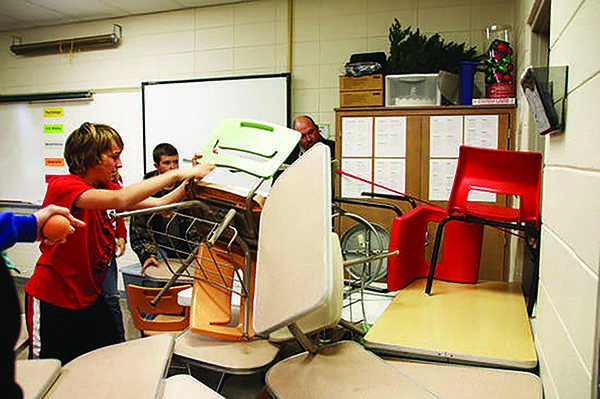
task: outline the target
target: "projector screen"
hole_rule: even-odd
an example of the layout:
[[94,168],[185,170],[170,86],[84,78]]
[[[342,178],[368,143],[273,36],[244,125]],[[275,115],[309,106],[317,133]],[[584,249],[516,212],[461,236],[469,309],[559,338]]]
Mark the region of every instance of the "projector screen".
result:
[[[180,167],[189,167],[185,160],[193,158],[194,153],[200,152],[211,133],[222,120],[228,118],[238,118],[264,121],[288,127],[290,119],[290,73],[283,74],[179,81],[151,82],[142,83],[144,147],[145,172],[153,170],[152,150],[158,143],[167,142],[178,148],[180,159]],[[258,179],[248,175],[219,169],[205,180],[217,183],[249,189],[255,185]],[[259,191],[263,193],[268,192],[270,182],[265,182]]]

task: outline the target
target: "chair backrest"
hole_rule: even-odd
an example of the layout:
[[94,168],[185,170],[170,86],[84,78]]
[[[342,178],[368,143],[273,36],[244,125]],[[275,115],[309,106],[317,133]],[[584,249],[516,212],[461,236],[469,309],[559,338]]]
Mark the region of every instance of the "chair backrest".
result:
[[459,160],[452,190],[448,203],[448,209],[449,213],[457,212],[463,214],[468,214],[469,205],[473,203],[468,200],[469,192],[473,190],[499,194],[517,195],[519,199],[519,220],[523,222],[534,222],[538,225],[539,217],[539,204],[541,177],[542,153],[488,149],[465,146],[461,146],[459,152]]
[[282,126],[262,121],[235,119],[227,119],[222,121],[212,133],[200,154],[203,161],[214,163],[218,166],[226,167],[242,171],[257,177],[268,178],[272,177],[289,155],[300,139],[300,133]]
[[332,233],[329,147],[317,144],[282,173],[276,181],[264,205],[261,217],[256,270],[253,327],[257,334],[266,334],[295,322],[305,332],[337,324],[341,315],[343,284],[341,253],[336,236]]
[[[127,288],[128,299],[133,322],[136,328],[143,332],[156,331],[170,332],[181,331],[188,327],[189,323],[189,307],[185,306],[179,305],[177,301],[177,294],[181,291],[191,287],[191,285],[184,285],[172,287],[162,296],[155,307],[150,303],[161,290],[161,288],[145,287],[129,284]],[[157,317],[153,319],[146,319],[145,315],[169,315],[174,317],[165,318]]]

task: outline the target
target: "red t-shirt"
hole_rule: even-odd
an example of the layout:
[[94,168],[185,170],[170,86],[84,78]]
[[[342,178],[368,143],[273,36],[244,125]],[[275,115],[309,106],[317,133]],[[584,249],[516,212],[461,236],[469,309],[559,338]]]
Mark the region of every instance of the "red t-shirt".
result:
[[[49,303],[65,308],[80,309],[94,303],[101,290],[109,262],[115,251],[115,227],[104,210],[78,209],[74,204],[77,198],[86,191],[94,188],[76,175],[67,175],[54,178],[50,182],[42,207],[51,204],[59,205],[70,209],[72,214],[87,224],[85,228],[77,228],[74,233],[68,236],[66,243],[49,246],[44,243],[40,244],[41,255],[37,263],[33,274],[24,288],[28,294]],[[113,183],[107,183],[98,188],[117,190],[121,187]]]

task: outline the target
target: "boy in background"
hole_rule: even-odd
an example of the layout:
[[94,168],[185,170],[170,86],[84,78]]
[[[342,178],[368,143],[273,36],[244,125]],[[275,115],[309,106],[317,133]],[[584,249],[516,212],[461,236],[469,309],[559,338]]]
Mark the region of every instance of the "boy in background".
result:
[[[142,266],[141,272],[143,276],[148,267],[159,266],[160,257],[177,258],[176,248],[184,251],[189,250],[183,241],[190,221],[179,218],[172,220],[169,215],[154,215],[150,220],[150,215],[132,216],[130,224],[130,243]],[[179,168],[179,155],[177,149],[169,143],[160,143],[153,150],[153,158],[155,170],[146,173],[144,179],[164,174]],[[173,185],[165,187],[153,196],[159,197],[168,194],[179,186],[179,181]],[[168,240],[167,234],[171,236],[180,238],[183,240]],[[161,234],[155,234],[153,238],[148,231],[150,229]],[[163,247],[158,249],[157,244]],[[195,236],[187,238],[198,238]],[[185,214],[185,211],[179,211]]]

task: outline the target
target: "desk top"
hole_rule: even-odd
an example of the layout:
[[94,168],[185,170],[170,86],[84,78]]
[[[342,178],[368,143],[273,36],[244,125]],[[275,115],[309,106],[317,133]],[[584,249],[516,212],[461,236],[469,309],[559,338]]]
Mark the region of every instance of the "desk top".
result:
[[394,359],[388,359],[387,363],[395,367],[402,373],[445,399],[475,399],[479,398],[494,399],[510,398],[517,399],[542,399],[542,389],[539,377],[529,372],[483,367],[479,367],[410,361]]
[[59,379],[53,384],[45,398],[49,399],[64,398],[93,398],[97,399],[122,398],[138,399],[158,397],[161,390],[162,380],[166,373],[174,346],[174,338],[167,333],[129,341],[93,350],[71,361],[62,367]]
[[484,364],[510,368],[529,369],[537,366],[537,357],[522,292],[518,284],[499,282],[483,282],[476,284],[464,284],[435,281],[432,295],[428,297],[424,294],[425,280],[420,278],[398,293],[396,297],[365,337],[365,347],[383,353],[462,363]]

